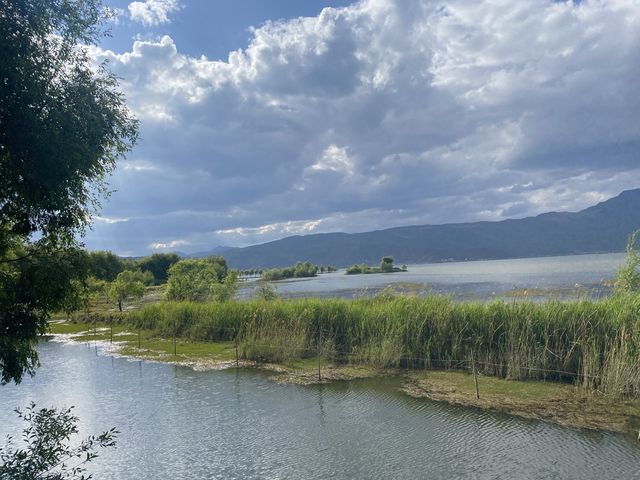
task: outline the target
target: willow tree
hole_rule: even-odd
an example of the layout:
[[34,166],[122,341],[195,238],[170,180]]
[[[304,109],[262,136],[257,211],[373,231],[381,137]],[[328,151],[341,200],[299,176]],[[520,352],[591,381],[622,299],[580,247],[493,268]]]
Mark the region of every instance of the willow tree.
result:
[[89,47],[98,43],[105,32],[106,10],[98,0],[0,0],[0,366],[1,382],[20,381],[25,373],[32,374],[39,361],[34,346],[38,334],[45,332],[50,311],[74,307],[78,285],[82,284],[86,275],[76,238],[82,236],[103,199],[108,196],[107,180],[119,160],[136,142],[138,125],[128,109],[115,77],[105,64],[96,66],[89,55]]

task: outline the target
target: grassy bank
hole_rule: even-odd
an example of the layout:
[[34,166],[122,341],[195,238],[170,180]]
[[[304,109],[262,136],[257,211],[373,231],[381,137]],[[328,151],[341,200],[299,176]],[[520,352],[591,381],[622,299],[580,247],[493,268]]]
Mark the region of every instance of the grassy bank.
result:
[[[565,425],[636,433],[640,425],[640,396],[637,360],[640,349],[640,298],[634,296],[611,298],[595,302],[504,303],[500,301],[488,304],[455,303],[444,297],[421,298],[384,296],[355,300],[322,300],[318,299],[211,303],[168,302],[150,305],[119,315],[109,313],[95,324],[53,323],[52,332],[76,334],[75,340],[111,340],[120,343],[118,353],[138,358],[175,363],[200,368],[217,368],[236,365],[236,345],[240,366],[259,366],[277,372],[276,381],[300,383],[317,383],[318,352],[324,381],[402,373],[406,375],[404,390],[410,395],[469,406],[499,410],[522,417],[548,420]],[[474,377],[469,374],[473,360],[480,374],[480,399],[476,398]]]
[[485,375],[518,380],[548,380],[574,384],[612,396],[640,396],[640,321],[640,297],[629,296],[592,302],[505,303],[500,301],[487,304],[457,304],[443,297],[420,298],[412,297],[380,298],[353,300],[322,300],[318,299],[213,303],[165,303],[146,306],[121,318],[121,322],[131,328],[140,328],[159,338],[177,338],[198,342],[238,342],[240,358],[268,362],[282,362],[314,357],[320,352],[322,359],[337,364],[366,365],[377,368],[448,369],[470,369],[473,354],[479,371]]
[[640,427],[640,398],[613,399],[589,392],[576,386],[556,382],[522,381],[505,380],[493,377],[483,377],[479,378],[480,394],[477,398],[473,376],[467,373],[446,371],[412,371],[407,376],[403,391],[413,397],[430,399],[470,407],[499,411],[524,418],[549,421],[565,426],[630,433],[635,437]]

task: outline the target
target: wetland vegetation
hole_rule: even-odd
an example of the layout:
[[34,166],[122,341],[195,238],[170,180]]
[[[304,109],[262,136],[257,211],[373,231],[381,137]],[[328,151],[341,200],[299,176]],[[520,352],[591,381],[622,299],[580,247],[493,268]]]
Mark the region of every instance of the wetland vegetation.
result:
[[[323,381],[405,373],[407,393],[453,403],[498,409],[525,417],[550,419],[562,424],[617,430],[634,429],[640,416],[640,368],[636,362],[640,347],[640,330],[637,320],[640,298],[637,294],[621,294],[597,301],[580,301],[457,303],[446,297],[417,297],[386,294],[353,300],[336,299],[260,300],[216,302],[167,302],[148,304],[130,312],[93,314],[93,323],[85,323],[80,315],[74,322],[53,324],[53,333],[81,333],[76,340],[112,340],[120,343],[120,354],[205,368],[258,365],[279,372],[279,380],[303,383],[318,382],[318,365],[321,365]],[[480,399],[474,396],[472,365],[480,376]]]

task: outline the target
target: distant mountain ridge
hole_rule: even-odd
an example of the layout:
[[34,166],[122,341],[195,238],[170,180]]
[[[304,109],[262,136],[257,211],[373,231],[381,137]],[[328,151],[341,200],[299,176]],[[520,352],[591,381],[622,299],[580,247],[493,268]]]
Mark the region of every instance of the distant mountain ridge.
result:
[[392,255],[397,264],[488,259],[498,259],[577,254],[615,252],[624,250],[629,234],[640,226],[640,189],[625,191],[615,197],[578,212],[551,212],[532,217],[499,221],[398,227],[362,233],[328,233],[293,236],[262,244],[241,248],[227,248],[220,252],[233,268],[280,267],[307,260],[317,264],[328,264],[343,266],[359,263],[377,264],[384,255]]

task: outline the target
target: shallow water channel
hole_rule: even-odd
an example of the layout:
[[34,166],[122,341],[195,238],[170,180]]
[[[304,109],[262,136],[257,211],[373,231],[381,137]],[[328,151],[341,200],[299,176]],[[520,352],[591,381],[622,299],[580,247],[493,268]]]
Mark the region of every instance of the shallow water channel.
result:
[[21,426],[12,410],[34,401],[40,406],[76,406],[83,436],[116,426],[120,431],[117,448],[104,453],[91,467],[96,479],[353,479],[640,479],[640,443],[628,436],[563,428],[544,422],[522,420],[511,416],[410,398],[398,390],[400,379],[364,380],[312,386],[281,385],[270,380],[267,373],[249,370],[234,370],[199,372],[166,364],[143,362],[109,356],[94,344],[42,343],[39,347],[42,365],[35,377],[17,385],[0,386],[0,437],[18,433]]

